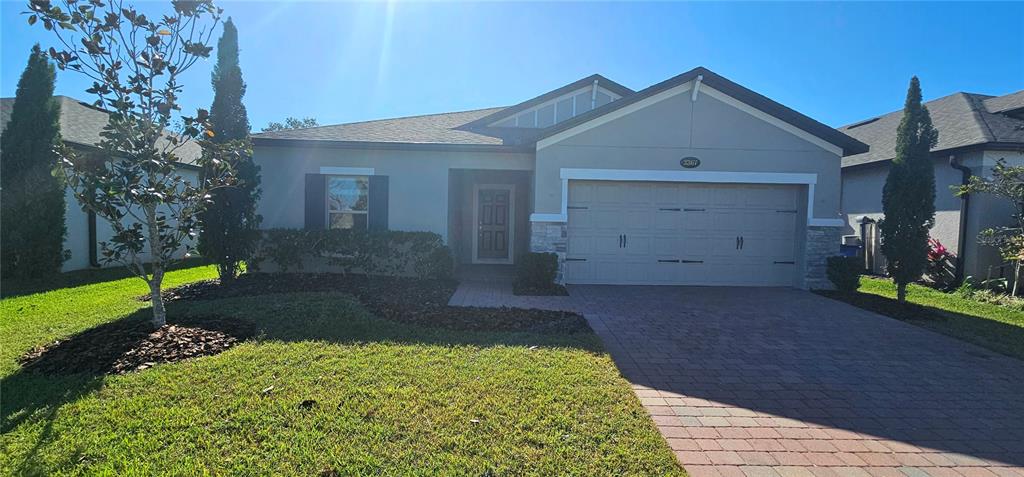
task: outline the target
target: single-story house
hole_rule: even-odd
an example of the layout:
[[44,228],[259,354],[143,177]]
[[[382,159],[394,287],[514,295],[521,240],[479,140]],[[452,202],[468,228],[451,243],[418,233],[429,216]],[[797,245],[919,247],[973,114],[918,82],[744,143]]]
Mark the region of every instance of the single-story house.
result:
[[[1003,262],[994,248],[978,244],[976,239],[980,231],[990,227],[1013,224],[1011,203],[990,195],[973,195],[965,200],[955,196],[951,188],[962,184],[968,175],[989,176],[997,160],[1004,159],[1009,165],[1024,166],[1024,90],[1002,96],[993,96],[960,92],[925,103],[939,135],[938,143],[932,150],[936,183],[936,219],[930,235],[958,256],[958,274],[962,277],[972,276],[978,279],[1009,273],[1008,269],[1000,271],[997,267]],[[881,196],[891,160],[895,157],[896,130],[903,113],[899,110],[884,115],[864,120],[839,128],[843,133],[871,146],[869,151],[843,156],[841,206],[845,222],[844,235],[864,242],[869,251],[877,248],[877,229],[872,223],[882,217]],[[877,254],[869,264],[877,273],[884,267],[884,258]]]
[[[65,215],[66,231],[64,247],[70,254],[69,259],[62,264],[62,271],[70,271],[102,266],[120,266],[115,263],[102,263],[99,243],[109,241],[113,234],[113,229],[102,219],[98,220],[94,213],[84,211],[68,187],[65,197],[66,209]],[[80,154],[88,154],[101,152],[98,148],[101,139],[100,133],[108,122],[108,113],[88,103],[66,96],[54,96],[60,104],[60,130],[63,142]],[[178,172],[186,181],[198,181],[199,167],[193,164],[201,155],[201,147],[192,141],[184,144],[176,151],[181,162],[178,167]],[[10,118],[15,98],[0,98],[0,131],[5,128]],[[148,261],[148,251],[140,255],[143,260]],[[131,219],[125,218],[125,224],[130,223]]]
[[837,254],[846,221],[840,218],[840,174],[843,157],[867,153],[868,145],[701,67],[635,92],[601,75],[589,76],[513,106],[261,133],[253,136],[255,162],[262,168],[262,197],[258,206],[265,228],[357,228],[437,232],[450,245],[460,266],[475,264],[514,264],[525,251],[554,252],[560,257],[560,281],[567,283],[828,287],[824,269],[825,257]]

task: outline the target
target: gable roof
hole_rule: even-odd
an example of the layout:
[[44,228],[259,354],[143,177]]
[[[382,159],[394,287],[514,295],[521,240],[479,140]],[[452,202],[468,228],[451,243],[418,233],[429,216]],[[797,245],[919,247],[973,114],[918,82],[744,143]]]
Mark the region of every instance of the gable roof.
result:
[[503,108],[493,113],[466,124],[462,127],[469,129],[481,128],[506,117],[512,116],[519,112],[582,88],[592,85],[596,81],[599,86],[624,97],[634,94],[633,90],[611,80],[599,74],[594,74],[581,79],[518,104],[507,108]]
[[499,146],[503,144],[502,137],[456,128],[506,108],[488,108],[475,110],[394,118],[288,130],[265,132],[253,135],[254,141],[278,140],[337,141],[345,142],[378,143],[486,145]]
[[[1015,118],[1004,113],[1024,108],[1024,90],[999,97],[960,92],[923,103],[928,109],[934,126],[939,132],[938,144],[931,151],[934,152],[992,143],[1024,145],[1024,119]],[[896,132],[903,115],[903,109],[877,117],[864,120],[838,129],[870,145],[870,151],[843,158],[843,167],[847,167],[889,160],[895,158]]]
[[[108,112],[89,104],[67,96],[53,96],[60,102],[60,129],[62,140],[66,143],[87,147],[97,147],[102,139],[100,133],[107,124],[108,120]],[[202,153],[201,146],[192,141],[187,141],[175,152],[181,163],[192,166],[198,160]],[[15,98],[0,98],[0,130],[5,129],[11,117]]]
[[828,126],[727,79],[703,67],[698,67],[689,71],[597,108],[593,110],[562,122],[544,130],[537,139],[548,137],[637,102],[641,100],[693,80],[703,75],[702,83],[726,94],[733,98],[822,139],[843,149],[844,155],[863,153],[869,149],[867,145]]
[[[866,145],[832,128],[741,86],[702,67],[692,70],[637,92],[599,75],[592,75],[513,106],[507,107],[405,117],[253,134],[253,145],[308,144],[363,148],[471,148],[491,150],[522,151],[532,150],[535,142],[663,91],[692,80],[702,74],[704,83],[732,97],[841,148],[844,154],[855,154],[868,150]],[[622,95],[622,98],[546,128],[487,127],[493,122],[573,91],[592,84],[596,79],[601,87]]]

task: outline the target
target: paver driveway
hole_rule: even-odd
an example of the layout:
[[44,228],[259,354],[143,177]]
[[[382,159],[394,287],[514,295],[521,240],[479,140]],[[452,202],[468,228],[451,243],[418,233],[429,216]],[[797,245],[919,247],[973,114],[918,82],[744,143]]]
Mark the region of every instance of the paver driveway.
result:
[[[529,305],[577,309],[587,317],[686,469],[694,476],[862,476],[867,475],[1024,477],[1024,362],[806,292],[786,289],[666,287],[571,286],[571,297],[529,298]],[[461,290],[452,301],[478,306],[504,300],[506,305],[521,305],[516,298],[485,291],[479,294]]]

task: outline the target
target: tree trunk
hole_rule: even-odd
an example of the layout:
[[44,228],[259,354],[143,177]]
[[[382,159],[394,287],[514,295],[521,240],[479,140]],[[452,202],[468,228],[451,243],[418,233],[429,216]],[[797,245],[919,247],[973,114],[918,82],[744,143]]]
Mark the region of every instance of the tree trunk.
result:
[[1015,263],[1014,274],[1014,282],[1011,294],[1011,296],[1017,296],[1019,288],[1018,283],[1019,283],[1020,275],[1021,261],[1018,259]]
[[149,239],[152,269],[152,278],[148,281],[150,288],[151,301],[153,313],[152,321],[155,328],[163,327],[166,323],[166,311],[164,305],[161,288],[164,271],[164,264],[162,260],[162,242],[160,238],[158,225],[156,219],[156,209],[155,205],[148,205],[145,209],[149,234],[148,241]]
[[897,283],[897,301],[900,303],[906,303],[906,295],[907,283]]
[[160,328],[166,324],[166,312],[161,290],[161,284],[155,280],[149,282],[153,316],[152,321],[154,328]]

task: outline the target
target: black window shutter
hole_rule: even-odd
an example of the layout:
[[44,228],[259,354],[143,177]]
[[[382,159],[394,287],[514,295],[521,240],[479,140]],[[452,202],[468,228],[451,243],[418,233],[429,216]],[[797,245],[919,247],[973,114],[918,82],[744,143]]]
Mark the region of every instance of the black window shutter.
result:
[[388,230],[388,220],[389,176],[374,175],[369,177],[369,206],[368,229],[371,231],[384,231]]
[[326,228],[326,183],[325,176],[321,174],[306,174],[305,179],[305,229],[318,230]]

